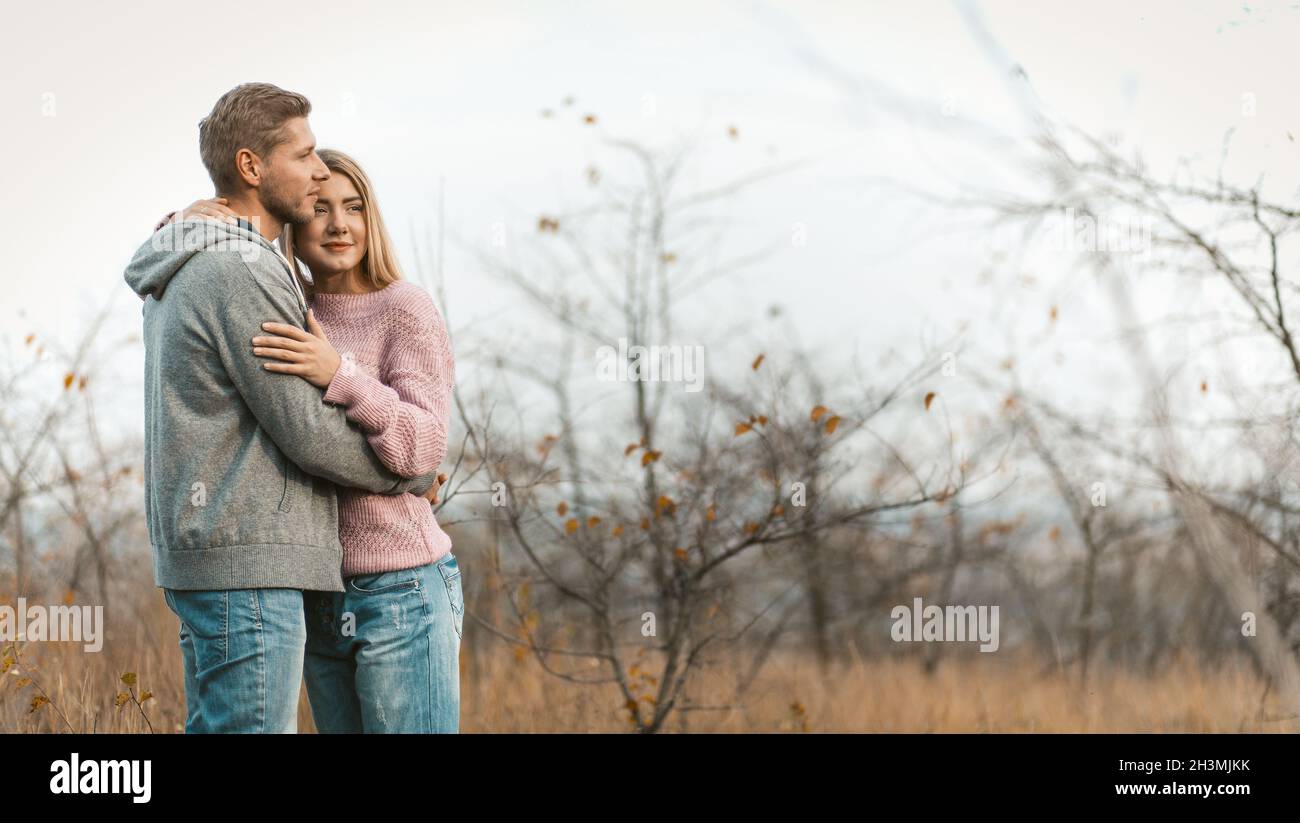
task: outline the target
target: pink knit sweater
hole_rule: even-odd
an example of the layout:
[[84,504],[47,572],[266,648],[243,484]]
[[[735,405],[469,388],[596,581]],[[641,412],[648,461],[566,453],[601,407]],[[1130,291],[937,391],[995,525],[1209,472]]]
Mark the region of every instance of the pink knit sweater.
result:
[[[455,377],[452,350],[443,319],[429,295],[420,286],[399,280],[378,291],[364,294],[316,294],[311,302],[314,315],[344,362],[325,391],[324,401],[343,406],[348,419],[360,425],[377,456],[392,472],[405,477],[421,476],[439,467],[447,453],[450,403]],[[434,562],[451,550],[452,541],[437,523],[428,500],[415,494],[384,495],[338,486],[340,540],[343,548],[343,576],[401,570]]]

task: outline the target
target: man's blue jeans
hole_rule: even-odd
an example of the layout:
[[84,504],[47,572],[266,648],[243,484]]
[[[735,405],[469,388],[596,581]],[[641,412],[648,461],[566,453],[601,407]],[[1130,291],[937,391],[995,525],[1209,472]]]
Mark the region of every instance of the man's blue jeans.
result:
[[297,708],[302,676],[306,631],[302,591],[294,589],[176,590],[163,589],[167,604],[180,620],[179,640],[183,655],[187,710],[186,733],[297,733]]
[[464,606],[460,572],[454,554],[449,552],[436,562],[416,568],[344,578],[345,592],[304,591],[307,631],[304,673],[314,720],[320,733],[455,733],[459,731],[459,655]]

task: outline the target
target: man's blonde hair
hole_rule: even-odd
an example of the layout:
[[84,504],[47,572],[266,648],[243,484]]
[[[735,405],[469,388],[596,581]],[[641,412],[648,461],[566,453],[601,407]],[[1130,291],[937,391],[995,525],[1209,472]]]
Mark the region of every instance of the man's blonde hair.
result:
[[268,83],[246,83],[229,90],[217,101],[212,110],[199,124],[199,141],[201,158],[219,194],[232,194],[238,189],[240,179],[235,163],[236,152],[246,148],[265,158],[282,139],[283,127],[290,119],[309,116],[311,104],[303,95],[288,91]]
[[[367,247],[360,263],[360,277],[376,291],[402,278],[402,274],[369,177],[353,158],[339,150],[323,149],[316,152],[332,174],[342,174],[352,182],[362,200],[367,238]],[[280,237],[281,250],[290,262],[309,299],[315,291],[312,284],[303,277],[295,251],[292,226],[286,226]]]

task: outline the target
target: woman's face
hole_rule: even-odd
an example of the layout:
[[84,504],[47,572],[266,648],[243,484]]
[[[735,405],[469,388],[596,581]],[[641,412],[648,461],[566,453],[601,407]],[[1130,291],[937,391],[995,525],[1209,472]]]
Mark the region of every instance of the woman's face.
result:
[[294,242],[296,255],[307,264],[313,275],[331,275],[348,271],[359,265],[366,252],[367,244],[365,205],[352,180],[343,173],[331,173],[330,177],[321,183],[313,219],[307,224],[295,227]]

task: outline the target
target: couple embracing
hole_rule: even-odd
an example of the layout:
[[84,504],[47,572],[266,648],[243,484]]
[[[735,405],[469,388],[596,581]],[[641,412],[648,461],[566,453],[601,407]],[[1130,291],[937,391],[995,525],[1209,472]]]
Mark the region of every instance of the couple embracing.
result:
[[348,154],[316,148],[307,98],[269,84],[250,82],[226,92],[199,125],[200,154],[217,193],[165,218],[126,269],[125,280],[144,301],[146,518],[154,557],[155,583],[179,620],[186,700],[186,732],[296,733],[299,689],[305,679],[314,723],[320,732],[455,732],[459,730],[459,655],[464,608],[460,569],[434,513],[446,451],[455,362],[442,315],[424,289],[402,278],[370,179]]

